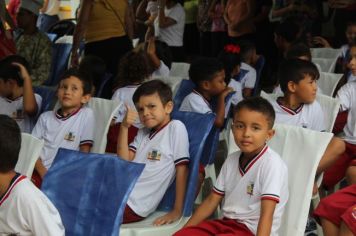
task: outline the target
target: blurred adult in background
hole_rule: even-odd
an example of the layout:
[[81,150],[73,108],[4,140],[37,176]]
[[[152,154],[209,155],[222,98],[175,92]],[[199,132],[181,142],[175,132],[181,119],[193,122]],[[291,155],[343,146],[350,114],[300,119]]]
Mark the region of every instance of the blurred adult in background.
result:
[[40,13],[37,24],[39,29],[43,32],[47,32],[50,27],[54,24],[59,21],[59,16],[58,16],[60,8],[60,1],[58,0],[44,0],[44,2],[43,6],[40,10]]
[[0,0],[0,60],[5,57],[16,53],[16,49],[13,37],[12,32],[14,28],[14,23],[11,17],[6,8],[5,0]]

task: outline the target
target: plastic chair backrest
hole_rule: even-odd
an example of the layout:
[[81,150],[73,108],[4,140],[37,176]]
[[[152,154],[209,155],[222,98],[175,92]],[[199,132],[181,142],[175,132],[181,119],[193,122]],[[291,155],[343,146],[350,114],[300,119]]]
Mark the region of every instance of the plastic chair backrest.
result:
[[276,124],[274,128],[276,129],[275,136],[269,141],[268,145],[281,156],[287,165],[289,176],[288,180],[289,190],[289,197],[282,219],[281,226],[279,230],[279,235],[287,235],[300,236],[304,235],[305,228],[307,221],[315,176],[317,167],[324,152],[333,135],[334,134],[323,132],[319,132],[303,128],[279,124]]
[[320,72],[320,77],[317,82],[318,85],[325,95],[332,96],[340,80],[343,76],[343,74],[339,74],[323,72]]
[[257,61],[255,66],[256,72],[256,79],[255,86],[253,90],[253,96],[255,96],[259,93],[261,74],[265,64],[265,57],[262,55],[260,55],[259,59]]
[[76,235],[118,235],[124,211],[128,197],[144,168],[144,164],[125,161],[115,156],[91,153],[86,153],[60,148],[52,165],[45,177],[42,184],[42,190],[52,202],[58,210],[65,228],[67,236]]
[[30,178],[31,178],[34,169],[35,163],[40,156],[40,154],[44,144],[43,140],[38,139],[31,135],[26,133],[22,133],[21,136],[21,147],[18,161],[15,167],[15,171]]
[[53,33],[47,33],[47,35],[51,42],[53,43],[57,37],[57,34]]
[[185,78],[189,78],[189,71],[190,65],[189,63],[173,62],[171,66],[170,74],[169,75],[171,76]]
[[313,58],[323,58],[336,59],[340,56],[342,51],[341,49],[327,48],[311,48],[311,54]]
[[322,72],[326,72],[333,73],[335,70],[337,59],[338,58],[332,59],[334,58],[312,58],[312,62],[319,65]]
[[325,115],[325,119],[326,131],[328,132],[332,132],[336,118],[338,114],[340,107],[340,103],[338,99],[328,96],[320,94],[317,94],[316,100],[318,101],[322,108]]
[[50,27],[47,32],[48,33],[57,34],[57,38],[54,41],[60,37],[64,36],[65,35],[73,35],[74,31],[76,25],[74,21],[72,21],[76,19],[66,19],[57,22]]
[[172,90],[173,96],[175,96],[177,92],[178,88],[180,85],[182,80],[188,80],[186,79],[181,77],[173,76],[155,76],[154,79],[158,79],[161,80],[170,86]]
[[174,110],[179,110],[180,107],[185,97],[191,93],[196,86],[195,85],[191,80],[182,80],[178,89],[174,97]]
[[33,88],[35,93],[39,94],[42,98],[42,104],[40,110],[40,114],[46,111],[49,111],[55,103],[56,97],[56,89],[51,87],[42,86],[38,86]]
[[[189,140],[189,151],[190,155],[189,172],[183,210],[183,216],[191,216],[195,199],[198,177],[199,162],[202,156],[204,144],[213,126],[215,118],[215,114],[203,114],[188,112],[183,112],[177,111],[172,114],[172,118],[182,121],[185,125],[188,132]],[[167,211],[172,210],[175,199],[175,181],[168,189],[165,194],[158,207],[157,210]]]

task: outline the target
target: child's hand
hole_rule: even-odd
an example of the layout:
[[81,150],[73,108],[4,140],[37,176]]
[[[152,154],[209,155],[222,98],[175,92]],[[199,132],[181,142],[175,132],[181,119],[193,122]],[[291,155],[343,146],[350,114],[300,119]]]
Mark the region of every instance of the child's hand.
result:
[[226,87],[219,96],[219,98],[224,99],[225,99],[226,96],[230,93],[234,91],[234,89],[230,87]]
[[313,43],[317,45],[322,45],[323,47],[330,48],[331,46],[327,40],[322,37],[318,36],[314,37],[313,38]]
[[121,124],[123,126],[127,128],[128,128],[135,122],[138,117],[138,113],[136,111],[125,104],[126,109],[127,111],[125,116]]
[[156,54],[155,39],[154,37],[151,37],[148,39],[147,52],[149,55],[152,55]]
[[27,70],[23,65],[19,63],[13,62],[12,65],[17,66],[20,70],[20,74],[22,79],[25,80],[30,79],[30,76]]
[[153,223],[153,225],[157,226],[166,224],[170,224],[177,220],[181,217],[181,213],[177,212],[173,210],[173,211],[170,212],[161,217],[157,218]]

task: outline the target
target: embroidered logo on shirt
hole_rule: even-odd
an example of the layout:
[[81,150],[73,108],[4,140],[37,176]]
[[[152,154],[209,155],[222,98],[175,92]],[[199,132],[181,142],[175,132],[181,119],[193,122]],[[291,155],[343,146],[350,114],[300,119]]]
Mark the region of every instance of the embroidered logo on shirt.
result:
[[153,149],[152,151],[148,153],[147,158],[148,159],[154,161],[159,161],[161,157],[161,153],[157,150]]
[[251,196],[253,195],[253,193],[254,183],[250,182],[250,183],[247,187],[247,194]]
[[12,118],[16,120],[19,120],[24,119],[24,114],[22,109],[18,109],[12,113]]
[[75,140],[75,136],[72,132],[68,132],[70,133],[66,134],[64,138],[65,140],[73,142]]

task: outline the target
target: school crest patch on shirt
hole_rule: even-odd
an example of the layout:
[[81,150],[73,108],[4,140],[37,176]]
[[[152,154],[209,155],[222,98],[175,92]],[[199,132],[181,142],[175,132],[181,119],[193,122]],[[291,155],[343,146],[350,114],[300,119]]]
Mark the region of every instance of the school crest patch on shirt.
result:
[[253,184],[251,181],[249,185],[247,185],[247,194],[251,196],[253,195],[254,182]]
[[65,140],[73,142],[75,139],[75,134],[74,136],[73,132],[68,132],[70,133],[66,134],[64,138]]
[[148,159],[154,161],[159,161],[161,157],[161,153],[157,150],[153,149],[152,151],[148,153],[147,158]]

